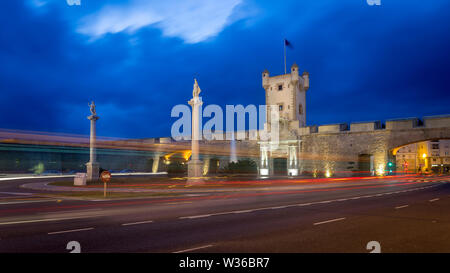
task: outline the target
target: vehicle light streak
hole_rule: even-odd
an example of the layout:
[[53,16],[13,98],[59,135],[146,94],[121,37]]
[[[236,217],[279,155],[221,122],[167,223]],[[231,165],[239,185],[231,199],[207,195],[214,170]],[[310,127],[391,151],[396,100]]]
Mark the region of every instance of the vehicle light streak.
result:
[[153,200],[123,201],[104,203],[88,204],[78,205],[56,206],[37,208],[21,208],[1,210],[0,215],[12,214],[20,212],[31,212],[54,211],[61,211],[67,209],[96,208],[119,207],[148,204],[158,204],[171,202],[190,201],[213,200],[232,198],[240,198],[264,196],[297,194],[302,193],[325,192],[329,192],[349,190],[355,190],[373,188],[387,188],[405,186],[424,183],[420,181],[418,182],[410,182],[397,184],[362,186],[346,187],[330,188],[326,188],[303,190],[277,191],[249,193],[243,194],[244,193],[221,195],[204,196],[196,197],[163,199]]

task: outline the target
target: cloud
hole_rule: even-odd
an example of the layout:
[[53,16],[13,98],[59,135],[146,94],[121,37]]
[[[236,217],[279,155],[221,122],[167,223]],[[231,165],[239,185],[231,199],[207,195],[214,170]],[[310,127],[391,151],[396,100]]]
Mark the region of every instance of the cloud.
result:
[[77,32],[90,36],[93,39],[97,39],[108,33],[117,33],[122,32],[133,33],[142,28],[147,27],[152,27],[160,29],[165,37],[179,37],[187,43],[196,43],[201,42],[220,33],[227,25],[237,18],[242,18],[242,16],[232,16],[237,6],[242,3],[242,0],[226,0],[216,1],[204,0],[182,1],[173,0],[159,1],[149,1],[135,0],[127,4],[119,4],[106,6],[96,12],[81,19]]
[[28,0],[27,4],[34,7],[39,8],[44,6],[49,3],[47,2],[49,1],[44,0]]
[[[450,39],[450,19],[446,14],[450,4],[448,0],[437,0],[425,6],[418,0],[411,0],[407,6],[400,0],[378,7],[371,7],[362,2],[350,0],[334,1],[285,1],[282,6],[276,1],[243,0],[234,6],[216,1],[216,8],[200,1],[190,4],[185,0],[146,4],[137,0],[81,1],[81,6],[68,6],[65,0],[38,0],[47,4],[43,6],[30,5],[25,1],[4,1],[0,13],[0,127],[28,130],[38,130],[89,134],[87,101],[95,100],[101,117],[98,126],[98,135],[133,138],[170,135],[171,123],[176,119],[170,118],[170,109],[177,104],[186,104],[192,91],[192,75],[197,72],[206,104],[265,104],[264,90],[261,86],[261,71],[267,68],[272,75],[284,72],[282,38],[288,38],[296,47],[287,54],[288,65],[295,61],[301,68],[309,71],[311,76],[311,88],[307,95],[308,124],[323,124],[442,114],[447,113],[450,99],[448,70]],[[201,37],[208,32],[218,36],[210,43],[200,43],[195,46],[181,45],[179,39],[161,39],[161,34],[177,37],[197,33]],[[87,43],[72,31],[83,28],[97,34],[86,34],[98,40],[94,43]],[[143,28],[149,28],[134,35],[126,34]],[[214,12],[224,15],[221,20]],[[254,24],[248,26],[250,17]],[[225,13],[223,6],[230,8]]]

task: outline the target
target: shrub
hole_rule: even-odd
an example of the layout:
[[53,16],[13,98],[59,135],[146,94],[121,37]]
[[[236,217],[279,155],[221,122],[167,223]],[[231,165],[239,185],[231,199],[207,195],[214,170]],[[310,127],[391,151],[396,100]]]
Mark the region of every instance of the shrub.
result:
[[239,160],[236,162],[230,162],[226,168],[224,170],[225,173],[257,173],[257,164],[252,160],[247,159],[243,160]]
[[179,174],[183,174],[187,173],[187,165],[180,162],[171,162],[167,167],[167,172],[169,175],[174,174],[178,175]]

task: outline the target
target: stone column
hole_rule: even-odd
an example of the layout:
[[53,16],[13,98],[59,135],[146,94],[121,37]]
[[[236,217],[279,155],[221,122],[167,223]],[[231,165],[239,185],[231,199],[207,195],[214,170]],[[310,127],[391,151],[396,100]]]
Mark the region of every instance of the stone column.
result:
[[207,157],[203,159],[202,175],[206,176],[207,174],[208,176],[210,168],[210,164],[211,158],[210,157]]
[[157,154],[153,157],[152,172],[153,173],[157,173],[159,169],[160,160],[160,156],[161,156],[159,153]]
[[203,176],[203,164],[199,157],[199,146],[200,132],[199,109],[202,104],[203,104],[202,99],[198,95],[200,92],[200,88],[199,88],[196,80],[195,79],[193,97],[188,103],[192,106],[192,125],[191,146],[192,152],[191,159],[188,163],[188,176],[187,185],[193,185],[204,184],[204,180],[200,178]]
[[90,160],[87,164],[86,162],[87,176],[87,181],[94,181],[98,179],[99,177],[99,164],[96,159],[96,121],[100,118],[95,114],[88,116],[88,118],[91,121],[90,126]]

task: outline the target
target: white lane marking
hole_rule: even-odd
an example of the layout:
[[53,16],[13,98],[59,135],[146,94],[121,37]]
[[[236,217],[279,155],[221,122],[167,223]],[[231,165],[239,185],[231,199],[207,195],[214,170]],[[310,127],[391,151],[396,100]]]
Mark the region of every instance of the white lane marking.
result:
[[394,208],[396,209],[400,209],[408,207],[410,205],[401,205],[403,206],[398,206]]
[[283,209],[288,207],[290,206],[280,206],[276,207],[272,207],[269,209]]
[[189,216],[179,217],[179,219],[193,219],[202,218],[209,217],[215,215],[219,215],[217,214],[207,214],[203,215]]
[[439,198],[437,198],[429,200],[429,202],[434,202],[440,200]]
[[319,225],[323,224],[328,223],[339,221],[345,220],[346,218],[344,217],[342,218],[338,218],[325,221],[314,223],[314,225]]
[[49,232],[48,235],[60,234],[65,233],[77,232],[91,230],[95,228],[92,227],[90,228],[83,228],[79,229],[67,230],[63,231]]
[[21,224],[27,223],[46,222],[56,221],[69,220],[79,219],[93,217],[95,216],[88,216],[90,217],[83,216],[85,217],[81,216],[79,217],[75,217],[57,218],[44,219],[26,220],[21,221],[5,222],[0,222],[0,225],[4,225]]
[[233,211],[232,213],[236,214],[245,213],[253,212],[255,210],[241,210],[239,211]]
[[137,225],[142,224],[153,223],[153,221],[151,220],[146,221],[135,222],[129,223],[123,223],[122,226]]
[[300,206],[298,207],[304,206],[308,206],[313,204],[315,203],[304,203],[302,204],[297,204],[294,206]]
[[[405,192],[403,191],[395,191],[397,192],[392,192],[382,193],[374,195],[366,195],[340,199],[328,200],[306,203],[294,204],[281,206],[267,207],[251,209],[248,210],[232,211],[215,213],[209,214],[189,216],[184,216],[177,218],[180,219],[195,219],[208,217],[212,216],[216,216],[230,214],[235,214],[252,212],[264,210],[270,210],[287,208],[296,206],[299,207],[312,205],[316,204],[333,203],[331,202],[341,201],[354,200],[362,198],[368,198],[378,196],[383,196],[385,195]],[[438,186],[436,185],[432,185],[434,186],[424,187],[424,189],[429,187]]]
[[204,245],[206,246],[202,246],[188,249],[177,251],[172,253],[183,253],[197,250],[206,248],[214,246],[212,245]]

